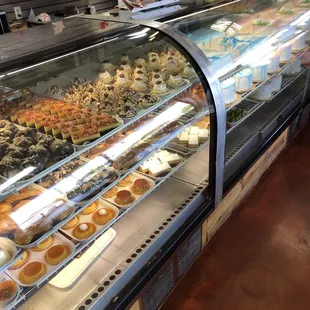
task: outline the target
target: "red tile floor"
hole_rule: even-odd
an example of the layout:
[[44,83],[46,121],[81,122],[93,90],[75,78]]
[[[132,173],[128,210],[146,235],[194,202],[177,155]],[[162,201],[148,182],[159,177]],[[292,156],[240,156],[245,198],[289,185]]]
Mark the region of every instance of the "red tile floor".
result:
[[207,310],[310,310],[310,123],[303,130],[284,151],[277,160],[229,219],[220,229],[201,254],[161,309],[168,310],[196,310],[200,309]]

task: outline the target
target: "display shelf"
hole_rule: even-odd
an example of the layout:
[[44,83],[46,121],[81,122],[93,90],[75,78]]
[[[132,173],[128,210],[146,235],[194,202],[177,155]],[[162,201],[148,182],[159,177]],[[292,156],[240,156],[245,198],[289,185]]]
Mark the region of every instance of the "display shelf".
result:
[[15,303],[11,305],[9,309],[12,309],[18,307],[26,300],[32,296],[43,286],[51,280],[54,276],[56,274],[66,266],[71,261],[79,254],[89,247],[94,241],[112,226],[115,227],[115,224],[118,222],[127,214],[137,206],[145,203],[145,200],[152,196],[157,195],[155,189],[159,188],[164,182],[168,182],[168,180],[171,180],[170,176],[176,171],[171,171],[165,178],[161,180],[156,182],[154,187],[152,189],[148,194],[146,198],[138,203],[133,203],[130,207],[126,208],[121,208],[118,217],[113,220],[106,225],[104,229],[94,234],[91,238],[84,242],[83,241],[79,242],[75,242],[76,245],[75,252],[71,255],[58,266],[55,269],[49,276],[43,279],[37,283],[34,287],[28,288],[24,288],[23,292]]
[[[293,57],[293,58],[290,62],[281,65],[281,69],[277,72],[273,74],[269,74],[267,79],[261,82],[257,83],[253,83],[255,87],[254,87],[250,90],[241,94],[242,98],[242,101],[238,103],[233,105],[226,109],[226,112],[230,111],[232,108],[236,107],[246,99],[251,96],[251,94],[260,87],[264,85],[274,77],[278,75],[283,73],[287,68],[289,68],[293,61],[300,59],[305,53],[309,51],[309,46],[307,46],[307,48],[302,52],[298,54],[294,54]],[[228,77],[232,77],[231,75]]]
[[[13,193],[18,191],[27,186],[35,182],[46,175],[60,167],[67,162],[87,151],[93,147],[106,140],[114,135],[119,132],[122,131],[132,124],[138,121],[143,117],[148,115],[162,105],[163,105],[178,95],[185,91],[197,83],[195,81],[191,83],[183,86],[178,89],[173,90],[170,95],[161,100],[159,103],[144,110],[136,116],[132,118],[127,120],[123,125],[118,127],[99,138],[93,143],[83,145],[79,150],[75,150],[75,152],[71,155],[57,163],[28,180],[20,181],[19,184],[11,184],[9,188],[5,187],[13,181],[10,179],[0,185],[0,198],[4,199],[4,198]],[[2,188],[6,189],[1,192]]]
[[[170,233],[194,211],[202,200],[202,191],[206,188],[203,186],[199,187],[183,182],[172,177],[167,181],[135,208],[113,226],[116,232],[115,238],[110,245],[103,253],[85,273],[81,279],[69,290],[60,290],[48,284],[43,287],[28,301],[20,305],[19,309],[26,309],[30,306],[46,310],[53,309],[77,309],[96,292],[100,288],[97,300],[103,297],[105,303],[109,303],[114,296],[119,286],[125,284],[123,278],[127,278],[132,273],[131,269],[140,268],[144,265],[146,259],[151,256],[159,245],[157,244],[164,242]],[[93,303],[85,308],[93,306],[96,300],[92,299]],[[53,299],[49,298],[53,295]],[[172,191],[174,195],[170,194]]]
[[227,130],[227,134],[228,134],[237,127],[241,124],[248,118],[252,115],[265,104],[271,101],[276,97],[280,94],[279,93],[283,91],[288,87],[305,72],[308,68],[303,66],[301,67],[301,72],[296,75],[289,76],[285,75],[283,75],[283,79],[281,89],[279,92],[273,93],[273,94],[269,100],[265,101],[258,101],[248,98],[237,107],[240,108],[244,110],[247,114],[235,124],[234,125],[234,126]]
[[[138,205],[144,201],[142,200],[133,203],[130,207],[126,208],[121,208],[119,214],[115,219],[111,221],[101,230],[96,233],[88,240],[84,242],[82,241],[77,243],[76,246],[75,252],[71,255],[58,266],[53,271],[48,277],[43,279],[36,284],[33,288],[28,288],[24,290],[24,294],[20,296],[19,300],[14,303],[11,308],[13,308],[31,295],[45,284],[57,273],[69,263],[75,257],[82,252],[95,240],[107,230],[117,222],[125,215],[137,205]],[[112,183],[89,200],[88,200],[87,204],[82,205],[71,215],[64,221],[56,226],[46,234],[37,240],[35,244],[39,243],[47,237],[58,230],[58,228],[66,222],[71,219],[84,209],[88,205],[99,198],[107,191],[114,186],[121,180],[138,168],[141,162],[139,162],[126,172],[127,173],[122,174],[121,178],[116,181]],[[162,143],[157,145],[154,151],[149,154],[149,155],[143,159],[146,160],[151,156],[158,150],[164,147],[182,131],[204,115],[204,112],[197,113],[194,119],[183,127],[182,127]],[[153,192],[175,173],[176,168],[169,173],[162,179],[155,182],[155,184],[152,188],[147,194],[146,197],[150,195]],[[181,168],[188,158],[182,162],[184,163],[177,168]]]

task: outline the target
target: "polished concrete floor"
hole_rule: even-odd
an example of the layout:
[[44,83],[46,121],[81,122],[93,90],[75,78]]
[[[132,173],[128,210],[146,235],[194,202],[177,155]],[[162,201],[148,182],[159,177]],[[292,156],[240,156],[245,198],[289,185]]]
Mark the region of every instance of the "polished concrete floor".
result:
[[307,126],[284,151],[277,160],[230,218],[217,233],[182,280],[163,307],[164,310],[192,310],[196,309],[211,310],[310,310],[310,125]]

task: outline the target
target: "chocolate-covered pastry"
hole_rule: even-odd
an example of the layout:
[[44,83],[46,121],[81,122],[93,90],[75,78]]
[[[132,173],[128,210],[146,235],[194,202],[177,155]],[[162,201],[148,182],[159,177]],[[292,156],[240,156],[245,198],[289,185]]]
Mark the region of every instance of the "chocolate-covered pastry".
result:
[[36,155],[33,155],[33,156],[25,158],[26,159],[22,160],[21,165],[23,168],[31,167],[35,167],[36,168],[35,171],[37,173],[44,170],[46,162],[43,158]]
[[16,158],[22,158],[26,156],[27,150],[24,148],[15,145],[11,145],[7,147],[5,154],[6,155]]
[[11,157],[12,156],[5,156],[1,159],[0,164],[0,174],[5,173],[3,172],[8,172],[19,168],[21,161],[20,163],[20,159]]
[[37,143],[42,145],[49,149],[50,149],[50,145],[56,140],[51,136],[49,135],[45,135],[41,134],[43,135],[37,135]]
[[20,147],[24,148],[28,148],[29,147],[35,143],[34,140],[29,137],[21,136],[14,138],[13,141],[14,145]]
[[74,150],[73,146],[69,143],[65,141],[60,140],[56,140],[51,144],[50,149],[53,161],[57,160],[55,161],[61,160],[72,154],[74,151]]
[[10,145],[6,139],[4,138],[0,138],[0,155],[1,157],[5,155],[6,150],[9,146]]
[[50,160],[50,155],[51,155],[49,151],[42,145],[38,144],[37,144],[29,147],[28,152],[29,157],[36,156],[43,159],[41,160],[45,162],[46,163],[48,163]]
[[18,131],[15,136],[16,137],[14,138],[23,136],[27,137],[30,137],[32,139],[36,139],[37,133],[35,129],[27,128],[26,128],[22,130],[18,130]]

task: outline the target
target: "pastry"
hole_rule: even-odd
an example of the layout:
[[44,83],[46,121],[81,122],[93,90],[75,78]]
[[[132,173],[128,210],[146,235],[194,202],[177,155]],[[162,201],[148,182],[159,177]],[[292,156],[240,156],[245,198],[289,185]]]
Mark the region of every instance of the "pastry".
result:
[[132,203],[135,199],[132,195],[130,191],[126,190],[122,190],[116,193],[115,203],[121,206],[128,205]]
[[119,188],[120,187],[124,187],[128,186],[132,183],[132,179],[130,175],[127,176],[118,183]]
[[132,192],[137,195],[142,195],[146,192],[151,188],[151,184],[145,179],[143,179],[141,178],[134,181],[133,185],[131,187]]
[[116,187],[113,187],[113,188],[106,192],[104,195],[105,198],[112,198],[116,195],[117,191],[118,191]]
[[253,91],[253,92],[250,96],[250,98],[260,101],[266,101],[270,99],[272,95],[273,87],[272,83],[270,82],[268,82],[266,83]]
[[95,223],[99,225],[104,225],[108,223],[109,221],[115,217],[115,211],[109,208],[101,208],[93,214],[92,218]]
[[108,71],[104,71],[104,72],[99,73],[98,80],[99,83],[102,82],[106,84],[112,83],[114,78]]
[[172,170],[171,166],[166,162],[156,165],[151,165],[148,170],[149,170],[149,172],[152,176],[156,177],[160,175],[162,175]]
[[0,216],[0,233],[3,234],[10,233],[14,233],[18,228],[17,224],[16,223],[11,217],[10,215],[12,214],[11,212],[7,212],[5,213],[1,213]]
[[226,106],[236,101],[236,83],[234,78],[227,78],[229,79],[225,79],[222,83],[221,81],[221,86],[223,93]]
[[159,103],[160,99],[157,97],[147,94],[143,95],[140,99],[140,101],[139,101],[142,106],[147,108],[148,107],[153,106],[155,104]]
[[125,73],[127,76],[132,74],[133,70],[129,63],[126,61],[122,61],[121,63],[121,67],[123,68]]
[[275,76],[270,79],[270,81],[272,84],[272,90],[273,88],[272,92],[279,92],[281,90],[282,82],[282,78],[283,78],[282,74],[279,74]]
[[0,213],[12,212],[12,205],[9,203],[0,203]]
[[12,258],[12,254],[8,248],[7,248],[6,244],[1,244],[0,247],[0,266],[2,266],[8,263]]
[[292,51],[295,52],[299,52],[305,49],[306,45],[306,33],[301,33],[293,39],[292,46]]
[[132,83],[130,79],[124,74],[120,74],[116,79],[115,84],[116,87],[129,87],[131,84]]
[[108,71],[110,73],[112,73],[115,69],[115,67],[111,62],[107,61],[103,61],[101,64],[101,72]]
[[98,208],[99,202],[98,200],[97,200],[93,202],[82,211],[81,214],[87,215],[92,213]]
[[32,262],[31,262],[24,267],[20,272],[18,277],[20,282],[23,284],[33,284],[45,275],[47,271],[46,266],[46,265],[40,262],[36,261]]
[[277,52],[280,57],[280,61],[281,63],[285,63],[292,59],[292,43],[288,43],[280,47],[277,51]]
[[188,141],[188,147],[193,148],[199,147],[199,139],[198,134],[189,134]]
[[134,78],[136,79],[138,78],[144,82],[144,83],[148,81],[148,78],[144,72],[140,70],[135,70],[134,74]]
[[65,90],[61,85],[52,85],[52,86],[47,89],[46,88],[45,94],[49,96],[60,98],[64,96],[66,91]]
[[53,235],[50,235],[49,237],[44,240],[36,246],[30,249],[33,251],[38,252],[42,251],[46,249],[52,245],[54,241],[54,239]]
[[137,65],[134,71],[134,74],[139,71],[143,72],[143,74],[147,75],[147,71],[145,66],[141,65]]
[[146,67],[147,64],[145,59],[141,57],[136,57],[135,61],[135,65],[138,65],[136,66],[140,65],[144,67]]
[[237,73],[234,77],[236,84],[236,92],[241,92],[239,93],[245,92],[251,89],[253,80],[253,72],[251,69],[247,68],[248,69],[244,69]]
[[301,59],[298,59],[296,60],[290,64],[289,63],[288,67],[283,70],[283,74],[286,75],[295,75],[301,72]]
[[261,82],[267,79],[268,67],[268,66],[267,62],[263,61],[263,62],[252,65],[251,67],[253,71],[253,81],[256,82]]
[[187,64],[184,68],[182,74],[183,77],[186,78],[190,79],[196,76],[196,73],[193,67],[189,64]]
[[147,85],[145,84],[141,78],[136,78],[133,83],[132,82],[131,89],[132,89],[136,91],[143,92],[147,91],[148,89]]
[[59,244],[54,246],[53,246],[46,251],[45,255],[45,259],[48,264],[53,265],[57,265],[67,258],[70,255],[71,251],[69,246],[67,245]]
[[150,59],[149,58],[148,66],[149,70],[160,69],[161,67],[161,63],[159,58],[158,56]]
[[165,96],[169,94],[169,90],[166,85],[166,84],[160,81],[157,81],[154,85],[151,91],[152,94],[156,96]]
[[268,56],[267,60],[268,66],[268,73],[273,73],[277,72],[280,68],[280,55],[273,53],[272,55]]
[[30,257],[30,253],[26,250],[27,251],[24,251],[21,258],[12,264],[10,268],[8,269],[13,270],[20,269],[22,267],[29,261]]
[[1,307],[2,309],[2,306],[10,303],[15,297],[17,293],[17,285],[14,281],[10,280],[5,280],[1,282],[0,283],[0,304],[2,304]]
[[80,224],[75,226],[72,232],[72,234],[75,238],[79,240],[83,240],[88,238],[92,236],[96,231],[96,227],[94,224],[90,223],[80,223]]
[[174,74],[179,73],[180,69],[179,71],[178,61],[174,58],[172,57],[168,57],[167,62],[165,65],[165,70],[166,70],[168,74]]
[[184,79],[177,73],[174,73],[169,75],[169,78],[167,82],[169,86],[174,87],[179,87],[184,83]]
[[120,59],[121,63],[125,61],[125,62],[130,63],[130,59],[128,55],[129,54],[123,53],[122,53],[120,57]]
[[61,229],[66,230],[73,228],[73,227],[79,223],[79,217],[78,215],[74,217],[61,227]]

